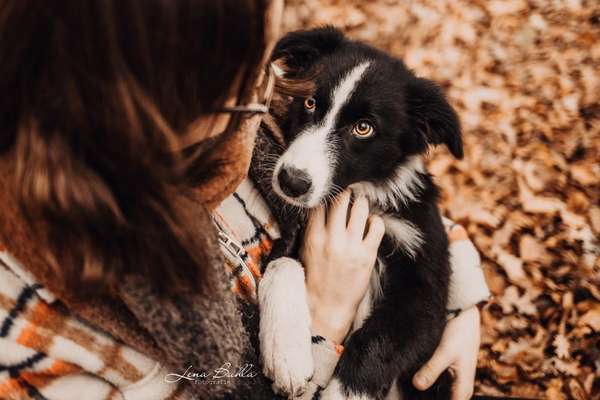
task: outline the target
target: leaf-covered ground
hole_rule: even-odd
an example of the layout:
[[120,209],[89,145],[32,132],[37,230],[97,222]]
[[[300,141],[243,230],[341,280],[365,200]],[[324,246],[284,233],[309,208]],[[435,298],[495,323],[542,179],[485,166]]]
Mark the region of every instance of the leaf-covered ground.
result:
[[556,399],[600,399],[600,254],[598,241],[600,228],[600,2],[583,0],[429,1],[288,0],[284,23],[287,30],[331,24],[341,27],[352,37],[369,42],[404,59],[407,65],[420,75],[440,82],[462,118],[466,158],[457,162],[442,148],[431,153],[430,166],[444,192],[442,206],[446,214],[464,225],[482,254],[484,270],[494,297],[482,312],[482,340],[475,392],[490,395]]

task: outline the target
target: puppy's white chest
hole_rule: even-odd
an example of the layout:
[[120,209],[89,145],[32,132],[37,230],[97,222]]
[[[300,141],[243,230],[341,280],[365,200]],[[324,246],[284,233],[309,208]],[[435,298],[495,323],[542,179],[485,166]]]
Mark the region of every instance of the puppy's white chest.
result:
[[377,263],[371,275],[369,285],[365,294],[358,307],[352,326],[350,334],[352,333],[361,327],[364,323],[367,317],[370,315],[374,305],[383,295],[382,281],[386,266],[382,259],[378,258]]
[[380,215],[384,220],[386,235],[393,239],[397,247],[412,258],[416,257],[417,253],[421,248],[424,242],[423,234],[417,226],[411,222],[398,216],[387,214]]

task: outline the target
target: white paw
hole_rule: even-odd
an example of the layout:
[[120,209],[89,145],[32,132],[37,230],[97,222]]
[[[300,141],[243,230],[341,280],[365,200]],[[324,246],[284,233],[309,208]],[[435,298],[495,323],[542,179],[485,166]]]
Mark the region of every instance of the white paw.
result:
[[314,372],[311,344],[310,320],[305,285],[304,270],[298,261],[285,257],[270,262],[259,284],[260,330],[259,334],[261,355],[263,370],[266,376],[273,380],[273,388],[275,392],[288,394],[290,398],[300,396],[306,391],[307,385]]
[[293,400],[313,400],[315,394],[319,388],[318,387],[313,381],[312,381],[308,383],[304,392],[300,394],[295,397],[293,397]]
[[320,400],[372,400],[374,399],[366,394],[362,394],[344,391],[343,387],[339,379],[335,378],[330,381],[330,382],[325,389],[321,393]]

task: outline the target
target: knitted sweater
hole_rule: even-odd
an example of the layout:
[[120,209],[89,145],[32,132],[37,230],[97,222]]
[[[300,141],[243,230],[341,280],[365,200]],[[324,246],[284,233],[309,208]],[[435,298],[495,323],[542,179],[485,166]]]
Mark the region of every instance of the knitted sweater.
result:
[[[0,245],[0,399],[84,399],[97,400],[111,399],[142,400],[165,399],[188,399],[193,397],[185,386],[208,384],[214,385],[233,380],[239,391],[229,397],[234,399],[259,398],[259,393],[267,393],[268,398],[274,397],[269,391],[268,382],[261,373],[257,357],[257,341],[251,337],[252,346],[247,352],[245,361],[251,361],[251,365],[181,365],[180,370],[172,370],[150,356],[137,351],[135,343],[123,343],[116,338],[72,314],[51,291],[39,284],[26,267],[27,260],[18,260],[5,248]],[[215,222],[238,250],[234,255],[231,243],[222,242],[231,289],[238,296],[246,325],[250,330],[257,312],[256,301],[256,289],[261,277],[261,266],[279,232],[266,204],[251,182],[247,179],[214,212]],[[457,240],[450,244],[452,276],[448,309],[454,311],[469,307],[487,298],[489,294],[479,263],[479,256],[469,240]],[[313,353],[316,368],[312,385],[325,386],[343,350],[342,346],[315,335],[313,339]]]

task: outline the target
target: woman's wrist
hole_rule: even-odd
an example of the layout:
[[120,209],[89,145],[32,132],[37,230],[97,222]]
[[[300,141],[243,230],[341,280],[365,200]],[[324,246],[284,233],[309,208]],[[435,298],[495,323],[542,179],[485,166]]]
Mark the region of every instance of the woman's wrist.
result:
[[309,310],[311,315],[312,329],[313,333],[332,341],[337,344],[341,344],[349,331],[353,317],[355,313],[351,310],[341,306],[330,306],[315,301],[309,294]]

